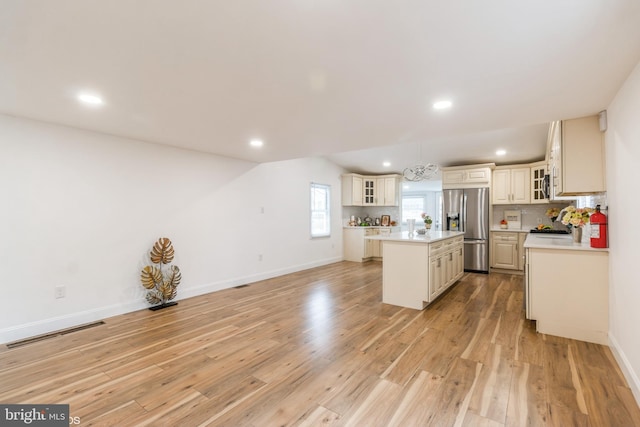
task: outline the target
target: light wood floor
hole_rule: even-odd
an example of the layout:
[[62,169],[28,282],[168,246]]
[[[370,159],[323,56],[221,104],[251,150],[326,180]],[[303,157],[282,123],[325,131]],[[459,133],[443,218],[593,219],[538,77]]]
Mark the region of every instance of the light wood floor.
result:
[[0,403],[69,403],[71,416],[80,417],[81,426],[273,426],[296,425],[405,426],[640,426],[640,411],[608,348],[598,345],[536,334],[533,325],[524,319],[522,276],[468,274],[448,293],[422,312],[381,304],[381,264],[343,262],[182,301],[175,307],[155,312],[145,310],[108,319],[105,325],[17,348],[0,350]]

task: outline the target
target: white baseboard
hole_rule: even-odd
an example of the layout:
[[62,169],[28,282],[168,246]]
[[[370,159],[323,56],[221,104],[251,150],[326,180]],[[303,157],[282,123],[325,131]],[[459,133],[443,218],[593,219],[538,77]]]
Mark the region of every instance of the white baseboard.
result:
[[184,299],[238,286],[247,284],[280,276],[342,261],[342,257],[335,257],[317,261],[259,273],[223,281],[216,282],[189,288],[181,291],[178,299]]
[[[0,344],[7,343],[52,332],[104,319],[110,317],[148,308],[148,303],[143,299],[138,301],[98,308],[91,310],[79,312],[33,322],[0,329]],[[183,290],[179,289],[178,300],[184,299],[254,282],[342,261],[342,257],[336,257],[255,274],[188,288]]]
[[637,375],[632,366],[613,335],[609,334],[610,347],[614,356],[618,363],[629,385],[637,403],[640,405],[640,380]]
[[149,305],[144,301],[114,305],[55,317],[6,328],[0,330],[0,344],[7,343],[52,332],[61,330],[93,322],[117,315],[123,314],[145,308]]

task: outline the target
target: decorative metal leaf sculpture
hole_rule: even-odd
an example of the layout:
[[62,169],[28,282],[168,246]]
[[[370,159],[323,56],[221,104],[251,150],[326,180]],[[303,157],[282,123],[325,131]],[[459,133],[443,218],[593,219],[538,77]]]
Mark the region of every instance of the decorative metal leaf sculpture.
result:
[[144,267],[141,272],[141,282],[144,287],[149,290],[146,296],[147,301],[156,307],[151,307],[151,309],[155,309],[170,305],[175,305],[176,303],[167,304],[167,302],[173,299],[177,296],[177,287],[180,283],[181,279],[181,274],[180,270],[177,266],[172,265],[165,271],[162,270],[162,266],[171,263],[174,258],[174,251],[171,240],[167,238],[160,238],[154,245],[150,253],[150,259],[154,265],[149,265]]
[[152,266],[145,266],[141,273],[141,281],[143,286],[147,289],[154,289],[158,283],[162,283],[163,279],[163,275],[160,269]]
[[151,261],[156,264],[162,263],[163,264],[169,264],[173,260],[174,256],[174,250],[171,241],[167,238],[161,238],[155,243],[150,255]]
[[154,305],[161,304],[163,301],[161,297],[158,292],[154,290],[148,293],[147,292],[146,298],[149,303]]

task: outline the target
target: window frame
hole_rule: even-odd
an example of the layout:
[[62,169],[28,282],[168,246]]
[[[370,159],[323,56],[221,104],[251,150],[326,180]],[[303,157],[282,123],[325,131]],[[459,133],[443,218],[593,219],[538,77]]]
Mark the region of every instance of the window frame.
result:
[[[309,226],[310,236],[312,239],[321,238],[326,238],[331,237],[331,185],[312,182],[310,184],[310,222]],[[316,190],[323,190],[325,194],[325,209],[315,209],[316,195]],[[318,234],[314,233],[314,225],[318,218],[314,219],[314,216],[319,213],[323,214],[325,218],[322,220],[324,224],[324,231]]]

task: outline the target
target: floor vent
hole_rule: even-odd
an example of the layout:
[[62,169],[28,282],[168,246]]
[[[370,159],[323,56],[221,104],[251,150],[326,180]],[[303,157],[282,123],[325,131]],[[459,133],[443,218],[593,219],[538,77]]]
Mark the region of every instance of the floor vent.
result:
[[235,286],[234,289],[238,289],[247,287],[249,286],[248,284],[244,284],[244,285]]
[[91,328],[105,324],[105,321],[99,321],[90,323],[53,332],[12,342],[6,344],[7,348],[11,349],[15,348],[20,347],[45,340],[79,331]]

